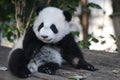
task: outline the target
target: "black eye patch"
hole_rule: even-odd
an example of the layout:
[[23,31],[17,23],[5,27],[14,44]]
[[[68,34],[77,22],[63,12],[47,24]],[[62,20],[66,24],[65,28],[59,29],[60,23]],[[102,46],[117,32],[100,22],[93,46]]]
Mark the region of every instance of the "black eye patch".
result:
[[50,27],[51,29],[55,34],[59,32],[58,31],[55,25],[53,23]]
[[38,30],[39,32],[40,30],[44,25],[43,22],[39,25]]

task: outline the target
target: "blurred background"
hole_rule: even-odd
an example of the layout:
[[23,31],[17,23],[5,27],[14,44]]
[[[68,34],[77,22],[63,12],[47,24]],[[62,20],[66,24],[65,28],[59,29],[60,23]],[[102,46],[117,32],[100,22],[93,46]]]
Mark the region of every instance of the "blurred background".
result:
[[45,7],[50,6],[54,6],[60,8],[64,10],[68,10],[72,15],[73,17],[71,23],[70,21],[70,26],[72,33],[74,36],[76,40],[76,41],[80,47],[85,48],[92,50],[99,50],[111,52],[120,52],[120,9],[120,0],[0,0],[0,44],[1,46],[12,47],[13,45],[19,38],[24,32],[26,29],[28,27],[32,25],[35,17],[36,16],[35,11],[36,7],[40,6]]

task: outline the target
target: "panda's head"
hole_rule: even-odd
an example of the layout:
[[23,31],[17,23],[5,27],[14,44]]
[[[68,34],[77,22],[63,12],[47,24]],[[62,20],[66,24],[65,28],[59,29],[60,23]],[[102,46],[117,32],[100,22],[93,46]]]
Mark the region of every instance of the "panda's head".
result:
[[60,41],[64,37],[71,32],[70,31],[69,23],[71,20],[71,14],[66,11],[64,11],[60,9],[53,7],[49,7],[42,9],[43,10],[39,9],[37,11],[37,15],[38,15],[35,20],[33,27],[33,29],[37,37],[37,38],[46,43],[55,43]]

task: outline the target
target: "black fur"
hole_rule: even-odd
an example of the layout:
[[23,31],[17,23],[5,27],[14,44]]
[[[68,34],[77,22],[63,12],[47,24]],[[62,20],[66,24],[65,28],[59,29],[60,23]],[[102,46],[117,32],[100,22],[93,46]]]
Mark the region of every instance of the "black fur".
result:
[[46,63],[46,64],[41,66],[38,68],[38,72],[40,72],[53,75],[55,74],[57,69],[59,69],[59,64],[57,63],[49,62],[51,63]]
[[83,69],[91,71],[95,71],[99,69],[93,68],[95,67],[84,60],[80,60],[77,66],[75,67],[78,69]]
[[25,37],[23,41],[23,49],[17,49],[14,51],[13,51],[11,55],[8,63],[9,69],[13,74],[19,77],[23,78],[28,77],[28,76],[30,73],[30,72],[27,67],[28,64],[30,60],[31,59],[38,53],[40,49],[44,44],[42,41],[38,40],[38,39],[35,35],[33,31],[32,27],[29,27],[26,31]]
[[50,27],[52,31],[56,34],[58,33],[58,31],[55,25],[53,23]]
[[8,67],[9,65],[9,70],[16,76],[23,78],[30,76],[28,75],[32,73],[28,70],[27,65],[29,61],[27,60],[26,59],[24,53],[25,52],[21,49],[15,49],[17,50],[13,51],[10,57]]
[[27,29],[23,42],[23,49],[25,53],[25,57],[29,60],[33,57],[35,57],[33,56],[37,54],[35,53],[38,53],[42,46],[46,44],[44,43],[38,39],[33,31],[32,27],[31,27]]
[[39,12],[43,10],[43,7],[37,7],[36,10],[36,14],[39,15]]
[[40,30],[44,25],[43,21],[39,26],[38,29],[39,32]]
[[63,15],[65,16],[66,21],[70,22],[72,17],[72,15],[67,11],[63,11]]
[[[81,68],[82,69],[91,70],[89,71],[94,71],[97,69],[93,68],[95,67],[85,61],[84,56],[83,58],[83,54],[75,41],[72,34],[71,33],[67,35],[57,44],[62,48],[62,51],[63,49],[62,54],[63,58],[69,63],[75,67],[79,69]],[[76,65],[74,65],[73,60],[74,58],[78,58],[79,60],[78,64]]]
[[[46,44],[41,41],[38,39],[33,31],[32,27],[29,27],[26,32],[25,37],[23,41],[23,50],[21,49],[17,49],[14,51],[13,51],[9,61],[9,68],[11,72],[15,75],[19,77],[24,78],[29,76],[30,72],[27,67],[28,62],[39,52],[42,46],[47,45],[52,45],[58,47],[62,49],[62,53],[61,54],[64,59],[69,63],[75,67],[78,68],[87,69],[85,70],[95,71],[96,69],[90,64],[86,62],[80,49],[74,39],[71,33],[67,35],[59,42],[55,44]],[[38,68],[39,72],[41,72],[49,74],[55,74],[56,70],[59,69],[59,65],[56,63],[52,63],[52,62],[41,66]],[[73,59],[77,57],[79,60],[78,64],[74,65],[73,63]]]
[[[93,71],[97,70],[90,64],[86,62],[80,49],[74,39],[74,38],[70,32],[68,35],[67,35],[60,41],[54,44],[50,44],[50,43],[48,44],[43,42],[37,38],[34,31],[33,32],[33,27],[29,27],[26,31],[23,41],[23,49],[17,49],[13,51],[10,57],[8,65],[9,66],[9,70],[15,75],[19,77],[24,78],[28,77],[31,73],[27,67],[29,62],[32,58],[34,58],[35,55],[40,52],[40,50],[44,45],[48,45],[56,47],[61,48],[61,52],[62,58],[63,58],[69,63],[76,68],[81,69],[79,68],[88,70]],[[43,65],[39,66],[38,71],[41,72],[49,74],[55,74],[56,70],[60,67],[58,63],[52,63],[54,62],[47,63],[47,62]],[[63,15],[65,16],[65,20],[69,22],[70,22],[72,17],[70,13],[66,11],[63,11]],[[56,25],[52,24],[51,27],[50,27],[55,34],[59,32],[58,31],[55,26]],[[39,14],[39,13],[43,8],[38,7],[36,11],[37,15]],[[43,23],[39,26],[38,30],[38,32],[40,28],[44,26],[44,23]],[[74,65],[74,60],[76,57],[78,61]],[[44,38],[48,36],[43,36]]]

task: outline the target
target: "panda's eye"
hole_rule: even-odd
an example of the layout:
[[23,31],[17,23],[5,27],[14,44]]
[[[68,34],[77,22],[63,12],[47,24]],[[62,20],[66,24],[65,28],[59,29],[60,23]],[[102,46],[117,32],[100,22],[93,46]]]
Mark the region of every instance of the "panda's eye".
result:
[[39,25],[38,30],[39,32],[40,30],[44,25],[43,22]]
[[53,23],[50,27],[51,29],[54,33],[58,33],[58,31],[55,25]]

